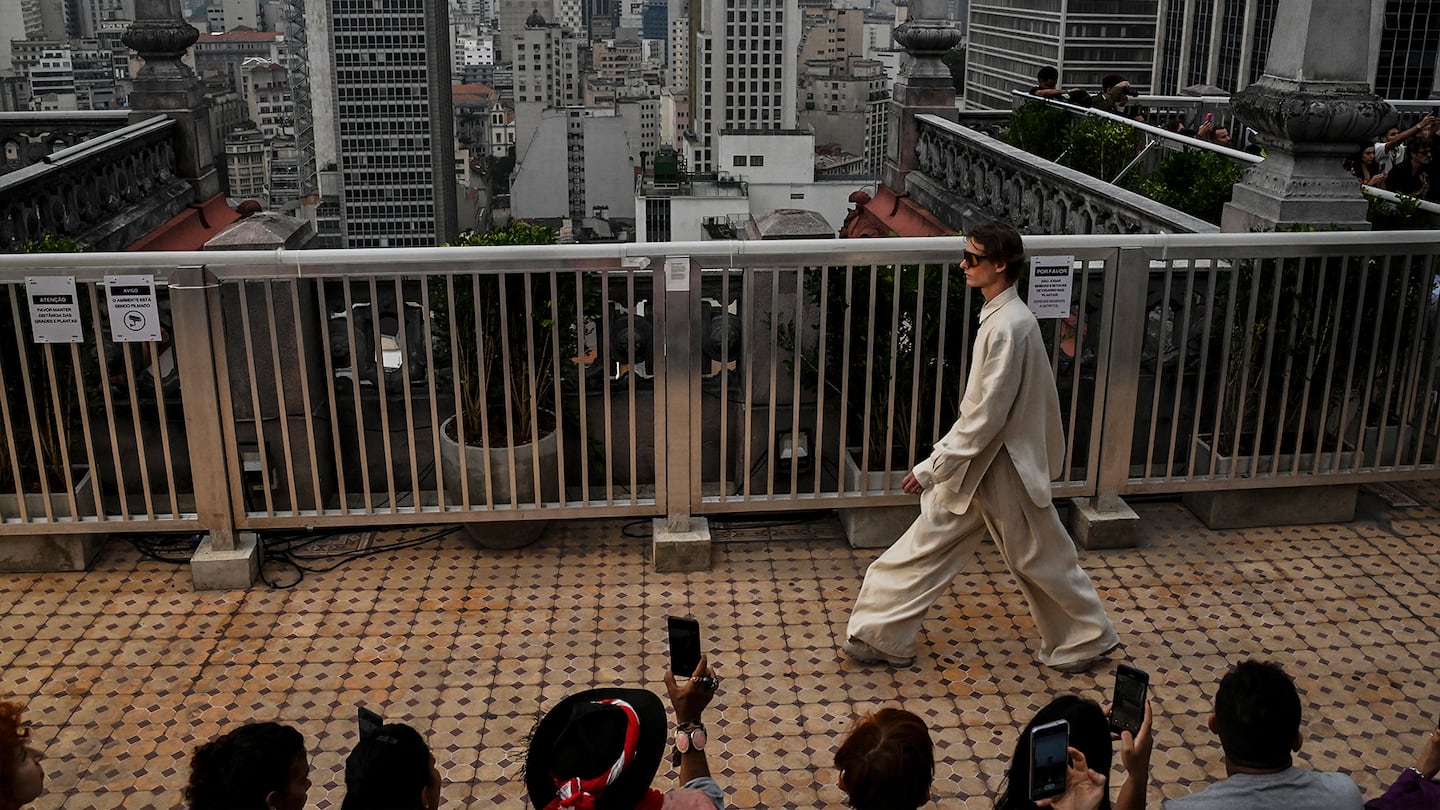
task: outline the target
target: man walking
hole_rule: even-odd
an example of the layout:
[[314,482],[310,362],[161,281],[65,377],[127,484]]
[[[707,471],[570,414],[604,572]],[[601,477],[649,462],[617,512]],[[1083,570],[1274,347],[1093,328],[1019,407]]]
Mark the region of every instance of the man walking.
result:
[[985,297],[972,362],[958,419],[930,455],[907,475],[902,486],[907,493],[921,495],[921,514],[904,535],[869,567],[847,628],[846,654],[861,662],[909,666],[915,657],[915,642],[926,612],[955,577],[967,568],[988,528],[1025,595],[1041,639],[1038,661],[1062,672],[1083,672],[1120,643],[1051,501],[1050,481],[1060,473],[1065,452],[1057,391],[1037,321],[1014,289],[1025,259],[1022,238],[1012,226],[995,220],[969,230],[964,258],[965,282]]

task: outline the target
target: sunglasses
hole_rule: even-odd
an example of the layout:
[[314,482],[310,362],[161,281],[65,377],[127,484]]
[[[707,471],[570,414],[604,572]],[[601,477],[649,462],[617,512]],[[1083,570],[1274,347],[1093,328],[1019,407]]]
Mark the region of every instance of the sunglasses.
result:
[[962,252],[964,260],[967,264],[976,265],[988,258],[988,254],[977,254],[967,250],[963,250]]

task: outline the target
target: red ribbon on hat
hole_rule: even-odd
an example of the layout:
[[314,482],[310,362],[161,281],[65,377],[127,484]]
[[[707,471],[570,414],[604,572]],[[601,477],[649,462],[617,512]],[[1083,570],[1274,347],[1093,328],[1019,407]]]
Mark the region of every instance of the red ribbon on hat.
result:
[[[543,810],[559,810],[564,807],[576,810],[594,810],[599,794],[617,779],[635,757],[640,731],[638,714],[630,704],[620,699],[604,699],[594,703],[614,705],[623,711],[627,719],[627,726],[623,750],[618,758],[606,772],[590,779],[575,777],[561,779],[553,776],[557,792]],[[664,804],[663,794],[650,788],[635,810],[659,810]]]

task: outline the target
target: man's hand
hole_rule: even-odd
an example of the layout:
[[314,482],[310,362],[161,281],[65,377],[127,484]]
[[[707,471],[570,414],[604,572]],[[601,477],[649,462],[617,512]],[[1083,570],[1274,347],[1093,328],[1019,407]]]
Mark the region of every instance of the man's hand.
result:
[[1106,790],[1106,777],[1088,768],[1084,754],[1074,747],[1068,748],[1069,762],[1066,791],[1059,796],[1037,801],[1037,806],[1053,808],[1057,810],[1096,810],[1100,805]]
[[902,488],[905,493],[913,495],[920,495],[924,490],[924,486],[919,482],[913,471],[908,472],[902,483]]

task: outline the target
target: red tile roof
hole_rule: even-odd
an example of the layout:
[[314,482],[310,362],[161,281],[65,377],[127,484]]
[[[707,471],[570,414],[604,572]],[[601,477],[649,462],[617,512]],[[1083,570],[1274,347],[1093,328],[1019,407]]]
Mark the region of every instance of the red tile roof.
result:
[[140,239],[126,247],[126,251],[199,251],[205,243],[218,234],[227,226],[239,219],[239,215],[227,204],[223,194],[218,194],[202,203],[192,205]]

